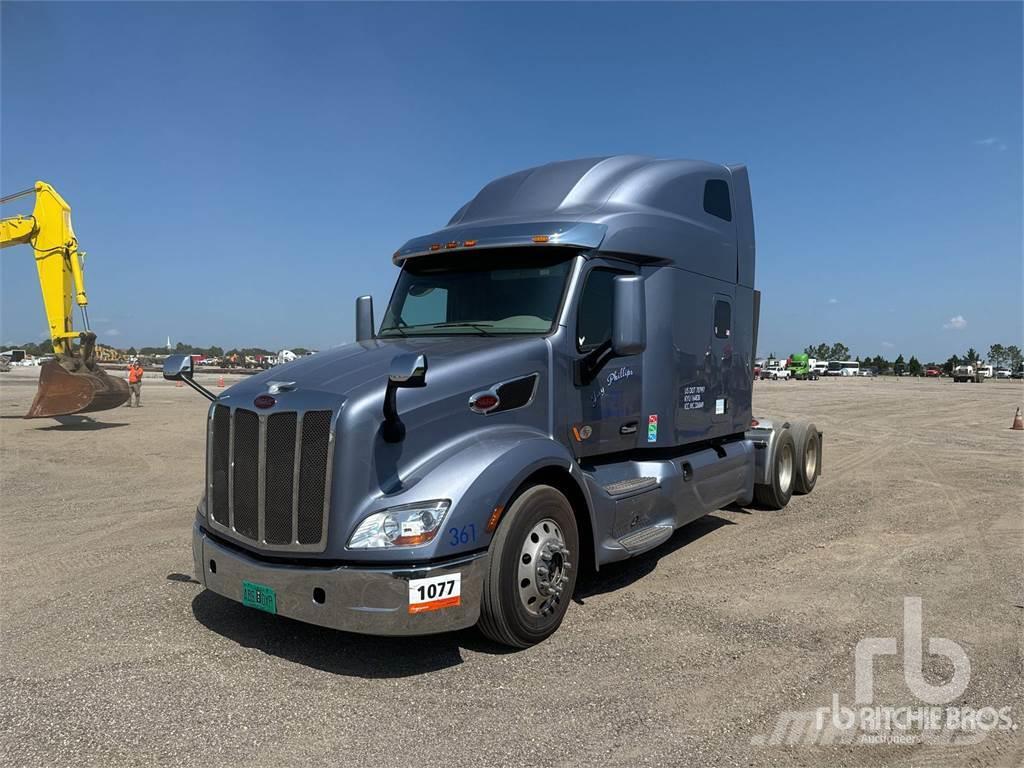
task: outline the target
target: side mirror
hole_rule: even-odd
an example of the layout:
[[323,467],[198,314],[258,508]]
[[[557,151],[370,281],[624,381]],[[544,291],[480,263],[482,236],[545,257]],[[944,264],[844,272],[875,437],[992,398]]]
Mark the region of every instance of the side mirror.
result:
[[163,377],[168,380],[182,381],[211,401],[216,401],[219,397],[194,381],[193,358],[189,355],[171,355],[164,361],[163,370]]
[[194,372],[192,355],[173,355],[166,358],[163,365],[163,377],[168,380],[177,381],[187,380],[192,378]]
[[640,276],[628,275],[614,277],[613,301],[612,350],[615,356],[627,356],[642,353],[646,346],[646,306],[643,280]]
[[356,299],[356,318],[355,322],[356,332],[356,342],[362,342],[374,339],[374,321],[373,302],[372,297],[368,295],[360,296]]
[[385,441],[391,443],[401,442],[405,435],[405,428],[399,417],[396,400],[397,389],[401,388],[422,387],[426,385],[427,358],[424,354],[398,354],[391,363],[383,407],[384,422],[382,426],[382,435]]

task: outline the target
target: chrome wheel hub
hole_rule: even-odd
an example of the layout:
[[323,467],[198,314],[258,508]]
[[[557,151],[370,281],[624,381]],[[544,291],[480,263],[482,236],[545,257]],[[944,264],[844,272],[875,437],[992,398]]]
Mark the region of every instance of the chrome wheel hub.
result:
[[805,476],[810,480],[815,477],[817,466],[817,451],[813,441],[808,440],[805,450],[805,467],[804,465]]
[[789,488],[792,482],[794,463],[793,451],[790,445],[785,445],[781,454],[778,465],[779,487],[784,492]]
[[546,616],[553,612],[558,602],[570,596],[563,594],[569,580],[569,572],[572,568],[569,550],[566,546],[563,532],[554,520],[547,518],[538,522],[525,537],[519,558],[517,578],[518,594],[525,609],[532,615]]

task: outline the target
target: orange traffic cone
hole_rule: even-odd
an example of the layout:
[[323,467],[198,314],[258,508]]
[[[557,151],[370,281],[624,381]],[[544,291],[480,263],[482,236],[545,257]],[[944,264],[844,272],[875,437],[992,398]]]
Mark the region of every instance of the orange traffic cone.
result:
[[225,381],[223,376],[220,376],[218,380],[217,387],[221,388],[225,387]]
[[1024,431],[1024,419],[1021,414],[1021,410],[1018,406],[1011,428],[1013,430]]

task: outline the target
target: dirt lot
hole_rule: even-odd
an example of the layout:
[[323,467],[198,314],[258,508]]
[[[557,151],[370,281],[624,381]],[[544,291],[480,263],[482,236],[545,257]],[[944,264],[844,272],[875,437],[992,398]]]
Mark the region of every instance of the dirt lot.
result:
[[[811,416],[825,433],[825,474],[812,496],[796,497],[785,511],[725,510],[683,529],[657,551],[609,569],[579,591],[561,630],[548,643],[510,654],[470,631],[426,639],[384,640],[337,633],[263,614],[202,591],[191,578],[190,528],[201,483],[205,402],[188,389],[148,378],[141,409],[108,412],[96,424],[73,427],[19,420],[34,392],[34,370],[0,374],[2,642],[0,761],[3,765],[425,765],[1020,765],[1024,729],[997,731],[973,746],[816,744],[777,729],[789,713],[854,703],[854,648],[865,637],[903,638],[903,597],[922,597],[924,637],[950,638],[970,659],[969,685],[951,706],[1012,708],[1012,719],[1024,724],[1022,628],[1024,624],[1024,433],[1007,429],[1024,395],[1020,382],[992,381],[979,386],[906,379],[757,383],[756,412],[777,417]],[[886,706],[923,706],[904,682],[903,656],[882,656],[874,664],[874,703]],[[936,686],[952,675],[952,663],[925,653],[924,678]]]

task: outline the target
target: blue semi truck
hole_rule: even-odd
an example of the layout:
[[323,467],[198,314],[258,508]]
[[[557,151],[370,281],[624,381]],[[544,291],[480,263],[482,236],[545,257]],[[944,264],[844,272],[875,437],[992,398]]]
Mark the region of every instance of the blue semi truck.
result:
[[194,381],[190,357],[169,358],[164,376],[186,382],[212,400],[207,425],[206,485],[192,531],[196,578],[209,590],[258,609],[341,630],[382,635],[418,635],[476,626],[502,644],[523,648],[547,638],[562,622],[580,572],[639,555],[665,542],[680,527],[729,504],[783,508],[793,493],[810,493],[821,471],[822,435],[811,422],[772,422],[752,417],[752,370],[759,314],[751,198],[746,167],[627,155],[552,163],[491,181],[436,232],[407,241],[393,255],[398,281],[378,327],[370,297],[356,299],[356,342],[258,374],[215,395]]

